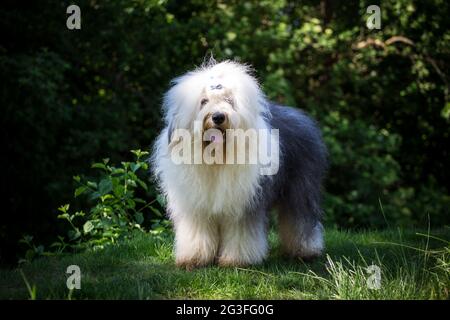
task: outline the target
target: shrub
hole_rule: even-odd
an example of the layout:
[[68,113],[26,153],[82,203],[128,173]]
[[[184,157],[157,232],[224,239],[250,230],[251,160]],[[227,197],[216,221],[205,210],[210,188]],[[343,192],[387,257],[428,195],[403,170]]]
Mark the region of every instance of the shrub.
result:
[[142,175],[148,170],[148,164],[143,158],[149,153],[139,150],[131,150],[135,157],[135,161],[129,162],[123,162],[118,166],[111,165],[108,158],[91,166],[100,172],[99,179],[87,179],[75,175],[74,179],[78,186],[74,192],[74,198],[85,197],[87,201],[87,209],[70,212],[70,204],[66,204],[60,207],[58,218],[66,222],[69,227],[66,237],[58,237],[58,241],[51,244],[52,251],[45,251],[42,245],[37,246],[32,243],[33,237],[26,236],[20,241],[30,248],[25,255],[25,260],[30,260],[33,256],[64,252],[68,249],[81,250],[88,248],[98,249],[132,235],[134,231],[143,231],[147,229],[155,236],[163,236],[169,229],[169,222],[163,216],[158,208],[164,205],[164,201],[159,195],[150,202],[140,198],[139,193],[148,195],[149,188]]

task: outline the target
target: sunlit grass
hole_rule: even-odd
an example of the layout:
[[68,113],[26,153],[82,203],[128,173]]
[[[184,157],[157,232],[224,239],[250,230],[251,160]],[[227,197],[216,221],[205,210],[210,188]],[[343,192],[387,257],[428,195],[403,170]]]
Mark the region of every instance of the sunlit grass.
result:
[[[176,268],[173,261],[171,236],[161,240],[148,234],[137,233],[132,239],[100,251],[90,251],[78,254],[41,258],[16,270],[0,270],[0,298],[39,299],[228,299],[442,299],[449,299],[450,269],[449,229],[431,231],[431,236],[426,232],[390,230],[378,232],[370,231],[358,233],[330,230],[326,234],[327,251],[322,258],[310,264],[295,260],[287,260],[279,254],[277,238],[273,232],[270,236],[272,251],[265,264],[244,268],[221,268],[213,266],[189,272]],[[80,266],[82,275],[80,290],[67,290],[66,280],[69,275],[65,273],[68,266],[73,264]],[[379,266],[381,273],[380,289],[370,288],[367,283],[370,276],[366,268],[371,265]]]

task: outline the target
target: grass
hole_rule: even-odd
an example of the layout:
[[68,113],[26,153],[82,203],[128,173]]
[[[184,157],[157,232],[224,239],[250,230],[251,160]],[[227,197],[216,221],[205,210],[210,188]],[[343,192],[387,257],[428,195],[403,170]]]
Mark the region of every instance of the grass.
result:
[[[197,299],[448,299],[450,287],[450,265],[449,228],[431,232],[433,237],[413,231],[370,231],[354,233],[328,229],[326,236],[327,249],[324,257],[312,263],[306,264],[297,260],[287,260],[281,256],[274,231],[270,233],[271,252],[266,262],[262,265],[245,268],[221,268],[213,266],[189,272],[174,267],[171,237],[158,238],[149,234],[138,233],[129,240],[102,250],[85,252],[77,254],[43,257],[14,270],[0,270],[0,299]],[[81,268],[81,290],[68,290],[66,286],[66,268],[74,264]],[[379,266],[381,271],[381,281],[379,290],[369,288],[367,282],[370,275],[365,268],[373,264]]]

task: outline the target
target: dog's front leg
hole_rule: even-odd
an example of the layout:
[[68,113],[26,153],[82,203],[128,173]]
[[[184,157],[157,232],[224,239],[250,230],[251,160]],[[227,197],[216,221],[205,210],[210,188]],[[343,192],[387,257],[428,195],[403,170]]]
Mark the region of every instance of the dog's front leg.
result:
[[221,233],[220,248],[218,263],[222,266],[243,266],[260,263],[266,257],[268,250],[266,220],[263,214],[255,216],[246,216],[239,218],[232,218],[224,219],[220,226]]
[[178,216],[174,219],[175,235],[175,253],[177,266],[186,268],[188,270],[198,267],[204,266],[212,263],[216,255],[219,243],[217,225],[210,219],[200,217],[196,215],[181,215],[183,216]]

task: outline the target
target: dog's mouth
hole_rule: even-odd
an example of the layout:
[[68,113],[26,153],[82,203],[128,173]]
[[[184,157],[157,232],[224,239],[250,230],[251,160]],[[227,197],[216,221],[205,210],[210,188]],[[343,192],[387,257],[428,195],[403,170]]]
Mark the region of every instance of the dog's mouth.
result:
[[210,142],[213,143],[221,143],[225,142],[226,134],[226,130],[218,126],[214,126],[213,129],[215,129],[220,132],[214,132],[210,137]]
[[222,127],[218,126],[213,126],[209,128],[205,128],[204,135],[203,134],[204,140],[204,146],[206,146],[213,143],[216,144],[224,144],[226,140],[226,129]]

